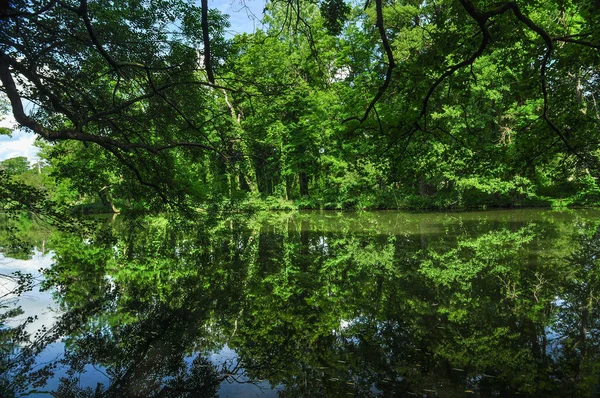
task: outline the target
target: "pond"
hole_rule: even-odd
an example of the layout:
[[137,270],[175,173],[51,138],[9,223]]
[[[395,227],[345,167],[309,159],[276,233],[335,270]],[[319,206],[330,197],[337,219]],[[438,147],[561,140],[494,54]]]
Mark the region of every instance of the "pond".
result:
[[0,236],[2,283],[0,317],[0,396],[111,397],[183,397],[292,396],[296,397],[383,396],[592,396],[600,394],[600,210],[505,210],[456,213],[426,213],[374,212],[352,213],[309,212],[187,220],[175,216],[99,219],[83,230],[58,231],[23,217],[17,221],[2,221],[7,226]]

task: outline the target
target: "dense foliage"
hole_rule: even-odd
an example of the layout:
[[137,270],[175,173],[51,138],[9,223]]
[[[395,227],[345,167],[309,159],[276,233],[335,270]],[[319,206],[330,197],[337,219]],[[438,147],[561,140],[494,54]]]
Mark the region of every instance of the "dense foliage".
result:
[[[0,7],[0,113],[10,112],[21,127],[37,134],[40,160],[33,165],[24,157],[0,160],[0,267],[52,251],[53,260],[38,276],[58,307],[54,321],[30,334],[39,319],[25,316],[19,296],[37,283],[30,274],[0,272],[0,396],[31,393],[49,380],[57,385],[53,396],[214,396],[226,382],[271,384],[283,396],[401,395],[588,396],[599,392],[598,262],[600,237],[597,213],[534,213],[535,222],[480,214],[444,215],[440,222],[421,215],[354,214],[347,218],[265,213],[276,221],[264,224],[230,209],[285,208],[353,209],[600,205],[600,113],[598,109],[600,13],[597,0],[432,0],[366,0],[362,4],[343,0],[273,0],[266,2],[260,29],[230,34],[228,17],[208,7],[208,0],[9,0]],[[75,224],[66,212],[130,212],[116,222]],[[215,353],[233,349],[235,358],[216,365]],[[56,345],[65,349],[61,358],[39,359]],[[84,381],[88,371],[101,379],[92,387]],[[174,208],[180,210],[153,217],[149,213]],[[51,230],[40,218],[62,227]],[[231,218],[214,216],[224,209]]]
[[[101,203],[105,209],[157,209],[165,206],[264,200],[268,207],[297,206],[319,208],[399,208],[577,204],[597,204],[600,197],[597,181],[600,114],[597,108],[600,12],[595,1],[565,1],[503,2],[460,0],[367,2],[358,5],[336,0],[267,2],[261,30],[226,36],[227,16],[187,0],[135,1],[72,0],[14,1],[0,14],[0,80],[17,122],[38,134],[45,146],[41,155],[64,204]],[[25,113],[21,100],[35,103],[35,112]],[[12,173],[18,164],[2,166]]]

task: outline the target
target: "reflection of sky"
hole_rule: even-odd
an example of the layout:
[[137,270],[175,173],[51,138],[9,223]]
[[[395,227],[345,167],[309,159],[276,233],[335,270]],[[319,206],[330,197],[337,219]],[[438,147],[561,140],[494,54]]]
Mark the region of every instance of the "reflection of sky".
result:
[[[51,292],[39,292],[39,284],[31,291],[25,293],[18,297],[11,295],[6,297],[11,305],[15,304],[21,307],[23,314],[7,321],[7,326],[17,326],[23,322],[29,317],[37,317],[26,327],[26,331],[32,336],[45,325],[49,330],[54,324],[59,313],[51,296]],[[12,259],[0,254],[0,274],[8,275],[17,271],[27,274],[31,274],[39,283],[41,279],[40,269],[50,267],[52,263],[52,253],[44,254],[36,249],[31,258],[27,260]],[[46,364],[62,357],[64,350],[64,345],[60,340],[47,346],[37,358],[36,362],[40,368]],[[58,387],[60,377],[64,377],[67,371],[59,369],[44,389],[54,389]],[[0,281],[0,297],[17,286],[15,281],[4,279]],[[34,393],[27,395],[33,397],[49,397],[43,393],[38,394]]]
[[[50,329],[60,314],[50,291],[40,292],[37,285],[33,290],[18,297],[11,295],[4,298],[5,302],[9,299],[11,305],[15,304],[21,307],[24,313],[16,318],[12,318],[7,322],[8,326],[15,326],[26,320],[29,316],[38,318],[27,326],[27,332],[33,336],[43,325]],[[243,374],[243,369],[236,376],[237,382],[230,378],[225,379],[219,386],[218,397],[276,397],[281,387],[271,388],[268,382],[249,383],[248,379]],[[28,260],[22,260],[7,258],[0,252],[0,274],[8,275],[17,271],[30,274],[39,282],[43,278],[39,269],[51,267],[53,253],[43,253],[35,249],[33,256]],[[106,387],[109,381],[103,368],[88,364],[84,366],[84,371],[80,376],[80,387],[88,387],[95,388],[99,382]],[[45,348],[36,358],[36,363],[39,368],[64,356],[65,344],[59,339]],[[223,364],[231,365],[238,362],[237,353],[226,345],[220,351],[212,353],[208,358],[219,370]],[[59,366],[40,391],[53,391],[57,389],[61,378],[67,375],[67,368]],[[0,298],[16,287],[16,283],[11,280],[0,280]],[[48,397],[49,393],[29,393],[28,397]],[[186,362],[191,363],[193,357],[186,358]]]
[[[221,13],[229,15],[230,27],[227,31],[227,36],[231,37],[238,33],[248,32],[252,32],[261,27],[260,21],[266,0],[209,0],[209,8],[218,9]],[[18,130],[15,130],[11,137],[0,135],[0,161],[13,157],[24,156],[32,162],[38,161],[36,155],[39,149],[33,146],[35,138],[34,134]],[[0,127],[14,127],[15,123],[13,116],[9,115],[0,120]]]
[[[40,292],[38,285],[31,291],[25,293],[17,298],[13,296],[5,297],[15,303],[22,308],[23,314],[15,318],[12,318],[7,322],[8,326],[15,326],[23,322],[29,317],[38,317],[27,326],[26,330],[32,336],[45,325],[49,330],[53,325],[60,314],[49,291]],[[0,253],[0,274],[10,274],[17,271],[30,274],[39,282],[42,277],[39,271],[42,268],[49,268],[52,264],[52,253],[43,254],[36,249],[30,260],[19,260],[5,257]],[[44,365],[62,358],[64,353],[64,343],[59,340],[47,346],[36,358],[36,363],[40,368]],[[86,365],[83,373],[84,386],[95,387],[97,383],[106,383],[107,379],[103,372],[90,365]],[[54,390],[59,386],[60,378],[66,376],[67,369],[58,368],[55,373],[41,390],[48,391]],[[4,295],[7,291],[16,286],[15,282],[3,279],[0,283],[0,296]],[[48,393],[33,393],[26,395],[32,397],[49,397]]]
[[[272,389],[267,381],[250,383],[247,376],[236,374],[237,383],[235,380],[228,378],[221,383],[218,393],[219,397],[278,397],[278,392],[282,389],[278,386]],[[239,361],[237,353],[226,345],[218,352],[216,352],[209,356],[209,360],[220,369],[221,364],[226,363],[231,366]]]
[[[38,330],[44,325],[49,328],[54,324],[57,313],[50,292],[40,292],[37,285],[32,291],[22,294],[18,299],[18,304],[22,309],[24,314],[9,321],[9,325],[12,323],[16,324],[22,322],[29,316],[37,316],[37,319],[28,325],[27,330],[31,334]],[[40,251],[36,250],[30,260],[20,260],[7,258],[0,254],[0,274],[10,274],[17,271],[20,271],[25,274],[30,274],[39,282],[41,279],[40,268],[48,268],[52,263],[52,254],[43,255]],[[0,296],[2,296],[17,285],[13,280],[0,280]],[[15,300],[16,298],[8,295],[7,299]]]

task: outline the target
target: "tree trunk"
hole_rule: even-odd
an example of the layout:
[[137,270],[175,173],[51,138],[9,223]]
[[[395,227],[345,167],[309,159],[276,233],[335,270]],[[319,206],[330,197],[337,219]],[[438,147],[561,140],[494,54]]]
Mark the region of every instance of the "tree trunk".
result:
[[208,17],[208,0],[201,0],[201,18],[202,32],[204,48],[204,65],[206,69],[207,76],[210,83],[214,84],[214,77],[212,67],[210,44]]
[[107,184],[107,186],[105,186],[99,191],[99,195],[102,203],[107,206],[110,207],[112,212],[114,213],[118,213],[120,212],[114,205],[111,194],[110,193],[110,188]]
[[285,199],[288,200],[292,199],[293,197],[292,193],[292,189],[294,182],[292,177],[291,176],[287,176],[285,180],[285,191],[286,195]]
[[239,173],[239,180],[240,190],[248,192],[250,192],[252,191],[250,186],[244,174],[243,173]]
[[302,197],[307,196],[308,198],[309,194],[309,180],[308,175],[304,172],[300,172],[299,176],[300,190],[300,196]]

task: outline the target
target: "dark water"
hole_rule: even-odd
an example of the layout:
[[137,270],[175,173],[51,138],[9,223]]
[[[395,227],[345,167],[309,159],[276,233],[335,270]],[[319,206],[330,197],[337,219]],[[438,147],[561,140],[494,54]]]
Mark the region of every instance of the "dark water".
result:
[[247,396],[321,397],[416,396],[426,397],[525,396],[600,396],[600,211],[561,211],[522,210],[443,214],[371,213],[332,213],[272,214],[262,220],[241,215],[230,219],[179,220],[175,217],[99,220],[97,228],[79,233],[60,232],[22,218],[0,234],[2,287],[0,291],[0,397],[21,395],[71,397],[180,397]]

